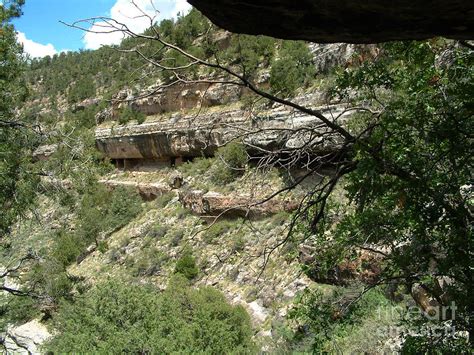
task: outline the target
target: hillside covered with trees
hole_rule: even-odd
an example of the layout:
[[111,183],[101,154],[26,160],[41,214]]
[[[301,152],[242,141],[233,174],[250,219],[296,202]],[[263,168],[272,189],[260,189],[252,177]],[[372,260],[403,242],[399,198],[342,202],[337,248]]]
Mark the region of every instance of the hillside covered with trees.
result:
[[[122,28],[126,37],[120,45],[27,59],[17,41],[11,20],[21,15],[22,0],[1,3],[0,132],[0,254],[2,343],[8,353],[23,348],[44,353],[258,353],[262,352],[365,353],[469,353],[473,350],[474,320],[472,146],[474,75],[474,54],[471,42],[440,38],[376,44],[320,44],[230,33],[215,26],[195,8],[174,20],[162,20],[140,34]],[[19,327],[34,321],[42,326],[44,339],[32,348],[14,337]]]

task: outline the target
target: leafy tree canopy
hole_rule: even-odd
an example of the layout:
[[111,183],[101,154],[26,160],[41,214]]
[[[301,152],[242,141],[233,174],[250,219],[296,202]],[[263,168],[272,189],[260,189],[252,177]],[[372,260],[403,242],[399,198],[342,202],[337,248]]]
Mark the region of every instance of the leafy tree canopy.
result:
[[[452,301],[457,305],[455,324],[457,331],[466,330],[474,337],[473,319],[474,309],[473,289],[474,241],[472,234],[472,193],[467,185],[472,182],[473,160],[472,140],[474,103],[474,56],[472,51],[454,43],[439,39],[423,42],[386,43],[375,60],[366,61],[360,67],[344,69],[339,73],[334,95],[359,105],[363,103],[369,110],[352,122],[352,134],[360,137],[355,144],[353,153],[354,169],[344,177],[345,187],[352,204],[342,212],[326,207],[326,218],[316,227],[322,232],[336,225],[330,234],[321,233],[317,240],[321,250],[327,250],[326,259],[331,267],[344,258],[350,257],[355,248],[366,247],[380,251],[382,272],[378,283],[383,284],[394,281],[410,290],[414,284],[422,284],[433,297],[446,306]],[[437,346],[434,339],[430,346]]]
[[15,1],[4,1],[0,6],[0,207],[2,211],[0,218],[0,235],[6,233],[17,217],[28,209],[35,195],[37,180],[30,162],[31,153],[35,146],[37,139],[36,135],[32,128],[32,121],[27,117],[18,117],[16,110],[25,99],[27,95],[26,86],[22,79],[25,63],[21,45],[17,42],[14,28],[10,21],[21,14],[21,7],[24,1],[19,0]]
[[182,353],[246,353],[255,349],[251,340],[252,332],[249,316],[242,307],[229,305],[221,293],[211,288],[191,289],[184,278],[174,277],[166,290],[161,294],[151,287],[128,284],[116,281],[111,281],[98,285],[82,297],[78,297],[74,303],[63,303],[54,321],[57,329],[61,331],[48,345],[47,349],[57,353]]

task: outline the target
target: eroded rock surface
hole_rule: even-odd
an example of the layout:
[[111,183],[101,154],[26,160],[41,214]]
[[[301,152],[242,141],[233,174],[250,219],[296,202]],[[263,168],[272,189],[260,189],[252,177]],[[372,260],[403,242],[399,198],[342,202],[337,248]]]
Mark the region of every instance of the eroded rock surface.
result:
[[209,107],[226,104],[238,101],[242,95],[242,90],[239,86],[231,85],[210,84],[204,82],[200,83],[181,84],[177,84],[172,86],[162,86],[161,82],[155,86],[151,86],[137,94],[133,94],[130,89],[125,89],[119,92],[115,97],[110,118],[115,120],[120,114],[120,110],[127,106],[146,115],[152,115],[183,110],[187,110],[202,107]]
[[166,193],[171,191],[171,187],[169,185],[159,182],[142,183],[131,181],[124,181],[109,179],[103,179],[98,181],[110,188],[122,187],[136,189],[136,190],[144,200],[148,201],[153,200],[162,195]]
[[4,344],[7,354],[40,354],[40,346],[52,336],[44,325],[37,320],[33,320],[20,326],[13,327],[9,327],[4,339]]
[[198,190],[187,191],[186,189],[179,192],[179,199],[183,206],[191,210],[195,213],[200,215],[219,216],[248,217],[257,217],[268,216],[283,211],[289,212],[297,209],[297,203],[293,201],[280,201],[273,199],[267,202],[261,203],[255,197],[234,195],[226,195],[216,192],[205,192]]
[[43,145],[38,147],[33,153],[33,159],[37,161],[47,160],[50,156],[56,152],[58,148],[58,144],[50,144],[48,145]]
[[262,34],[285,39],[298,39],[321,43],[336,42],[361,43],[372,43],[395,40],[417,40],[440,36],[458,39],[474,39],[474,2],[470,0],[434,0],[420,0],[416,1],[398,0],[389,2],[382,0],[371,0],[367,1],[345,0],[322,1],[308,0],[293,1],[287,0],[188,0],[191,4],[201,11],[217,25],[232,32],[258,35]]
[[[239,109],[233,109],[210,113],[203,113],[198,116],[177,114],[166,120],[106,128],[97,128],[96,133],[96,142],[98,149],[111,159],[159,159],[183,157],[196,157],[213,155],[217,148],[234,138],[241,137],[249,150],[253,153],[268,153],[268,151],[287,153],[303,148],[312,154],[321,155],[329,153],[335,150],[340,146],[341,140],[336,134],[329,134],[327,129],[318,118],[279,106],[258,115],[251,115]],[[331,117],[339,117],[337,122],[344,122],[349,115],[342,105],[330,105],[317,108]]]

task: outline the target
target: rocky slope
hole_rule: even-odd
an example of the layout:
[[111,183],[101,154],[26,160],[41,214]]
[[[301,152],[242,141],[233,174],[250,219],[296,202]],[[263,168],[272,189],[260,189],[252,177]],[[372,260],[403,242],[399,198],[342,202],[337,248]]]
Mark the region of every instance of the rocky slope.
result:
[[[101,248],[91,245],[67,270],[68,275],[82,282],[85,288],[111,277],[143,283],[150,283],[164,289],[183,250],[192,249],[200,271],[195,285],[210,285],[221,290],[232,303],[243,305],[252,317],[255,329],[255,339],[264,351],[277,349],[285,331],[291,327],[285,317],[297,294],[308,287],[326,289],[331,287],[313,282],[343,284],[342,278],[359,279],[372,276],[377,272],[369,268],[359,275],[359,264],[342,265],[335,275],[310,275],[313,281],[303,273],[301,264],[315,264],[304,253],[303,236],[296,232],[287,244],[290,213],[296,209],[307,187],[331,171],[320,171],[297,188],[268,201],[264,199],[288,185],[287,171],[250,162],[245,167],[245,173],[227,184],[216,184],[212,178],[212,168],[198,171],[190,163],[197,158],[214,156],[218,148],[233,140],[241,140],[251,158],[266,154],[287,157],[296,152],[310,158],[329,155],[340,147],[340,137],[328,133],[317,118],[282,106],[268,103],[249,109],[245,104],[246,92],[226,85],[214,86],[199,84],[156,89],[154,85],[135,93],[128,89],[121,90],[113,97],[112,104],[96,114],[95,143],[105,162],[115,163],[115,170],[98,181],[112,190],[118,187],[132,188],[143,197],[143,211],[127,225],[103,236]],[[43,197],[38,213],[39,223],[30,229],[26,228],[13,244],[18,252],[39,241],[44,249],[50,248],[54,234],[60,227],[59,220],[73,230],[73,216],[64,214],[51,198]],[[342,103],[327,103],[322,89],[316,87],[294,98],[295,102],[319,110],[343,126],[351,116]],[[352,59],[354,46],[344,44],[335,46],[311,46],[315,64],[321,72]],[[37,351],[37,345],[48,336],[38,324],[36,333],[26,341],[13,341],[33,324],[28,323],[20,328],[10,328],[8,335],[20,353],[25,346],[32,353]],[[60,144],[40,147],[35,154],[35,159],[44,162],[62,150]],[[146,115],[144,122],[131,121],[125,124],[117,123],[126,107]],[[90,98],[74,105],[73,111],[82,112],[98,104],[98,100]],[[306,171],[303,163],[289,172],[296,175]],[[59,183],[67,188],[69,181],[49,179],[47,183]]]

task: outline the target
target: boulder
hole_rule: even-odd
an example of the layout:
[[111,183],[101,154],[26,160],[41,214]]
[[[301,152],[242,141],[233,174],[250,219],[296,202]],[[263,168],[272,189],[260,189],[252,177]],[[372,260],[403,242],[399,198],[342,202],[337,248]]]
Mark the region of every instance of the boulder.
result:
[[7,354],[40,354],[40,346],[52,336],[44,325],[37,320],[33,320],[20,326],[12,326],[8,327],[4,340],[4,344]]
[[47,145],[42,145],[37,148],[33,153],[33,160],[37,161],[41,161],[46,160],[53,154],[57,151],[58,148],[58,144],[51,144]]
[[100,103],[100,99],[98,98],[88,98],[72,106],[71,111],[74,113],[85,110],[87,108],[91,106],[96,105]]

